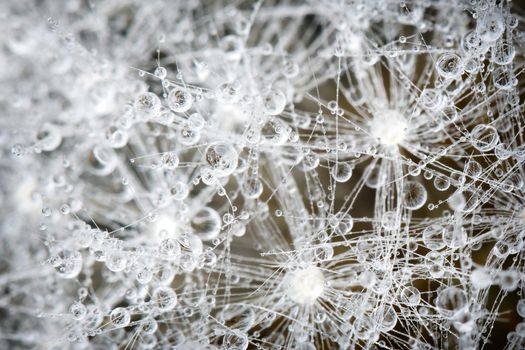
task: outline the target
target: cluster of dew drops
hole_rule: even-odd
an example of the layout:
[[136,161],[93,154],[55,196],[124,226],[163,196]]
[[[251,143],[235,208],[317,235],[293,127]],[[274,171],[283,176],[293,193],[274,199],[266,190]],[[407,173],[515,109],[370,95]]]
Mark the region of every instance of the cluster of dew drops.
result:
[[351,1],[51,1],[8,1],[0,4],[2,46],[0,56],[2,164],[0,168],[0,348],[91,349],[470,349],[494,346],[509,349],[525,349],[525,242],[525,120],[523,113],[525,35],[520,1],[473,0]]

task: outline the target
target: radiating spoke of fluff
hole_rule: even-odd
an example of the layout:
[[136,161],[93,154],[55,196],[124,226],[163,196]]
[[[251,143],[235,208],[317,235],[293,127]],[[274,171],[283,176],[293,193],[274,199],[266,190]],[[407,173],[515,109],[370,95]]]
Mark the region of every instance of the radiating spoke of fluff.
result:
[[523,116],[525,34],[523,5],[518,1],[474,0],[362,0],[354,1],[236,0],[142,1],[138,0],[40,1],[21,0],[0,2],[1,165],[0,177],[0,349],[421,349],[525,349],[525,244],[525,120]]

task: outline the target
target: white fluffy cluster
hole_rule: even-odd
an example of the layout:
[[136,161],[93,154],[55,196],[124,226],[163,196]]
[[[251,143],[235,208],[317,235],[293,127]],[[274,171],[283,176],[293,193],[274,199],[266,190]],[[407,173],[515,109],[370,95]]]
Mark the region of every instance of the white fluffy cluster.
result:
[[523,8],[511,1],[481,0],[364,0],[246,1],[88,0],[0,1],[0,142],[2,146],[0,176],[0,348],[77,349],[430,349],[525,348],[525,254],[525,182],[524,53]]

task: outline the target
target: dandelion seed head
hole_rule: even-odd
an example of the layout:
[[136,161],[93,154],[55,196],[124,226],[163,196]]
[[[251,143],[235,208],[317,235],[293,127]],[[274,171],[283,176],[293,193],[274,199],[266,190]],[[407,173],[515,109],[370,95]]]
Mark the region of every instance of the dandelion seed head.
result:
[[524,348],[524,294],[525,160],[523,101],[523,10],[517,1],[271,1],[38,1],[21,0],[0,3],[0,61],[1,107],[0,154],[0,348],[159,349],[429,349]]

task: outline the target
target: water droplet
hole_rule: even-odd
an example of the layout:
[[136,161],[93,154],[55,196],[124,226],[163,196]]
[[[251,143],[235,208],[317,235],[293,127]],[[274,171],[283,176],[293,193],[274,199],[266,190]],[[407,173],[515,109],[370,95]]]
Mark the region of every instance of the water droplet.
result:
[[167,99],[167,103],[169,108],[178,113],[183,113],[189,110],[193,103],[193,96],[189,91],[176,87],[169,92]]
[[177,300],[177,295],[173,289],[165,286],[162,286],[155,289],[152,296],[152,300],[155,304],[159,311],[164,312],[170,311],[174,309],[177,304],[178,298]]
[[67,249],[60,251],[56,256],[56,262],[52,263],[57,273],[60,277],[68,279],[77,277],[82,269],[83,261],[82,254],[81,256],[80,252]]
[[130,323],[131,317],[129,312],[127,309],[120,307],[113,309],[110,314],[110,318],[112,323],[117,327],[125,327]]
[[161,102],[157,95],[151,92],[147,92],[138,96],[135,101],[133,105],[135,111],[137,115],[141,118],[147,119],[152,118],[158,115],[161,109]]
[[468,301],[466,293],[462,290],[456,287],[447,287],[440,291],[435,301],[438,312],[443,316],[447,318],[451,318],[461,311],[468,307]]
[[263,109],[267,114],[272,115],[276,115],[280,114],[284,110],[286,103],[286,98],[283,92],[279,90],[275,89],[270,89],[264,93],[263,98]]
[[194,235],[202,240],[207,241],[212,240],[217,237],[220,232],[221,228],[221,219],[217,211],[213,209],[208,207],[204,207],[195,214],[191,219],[191,226],[193,230]]
[[473,146],[477,149],[482,152],[486,152],[492,150],[496,146],[499,141],[499,136],[496,129],[492,126],[483,124],[480,124],[475,126],[471,133],[471,142]]
[[403,203],[407,209],[416,210],[422,207],[425,203],[427,199],[427,192],[423,185],[417,182],[413,181],[409,181],[404,184],[403,191]]
[[215,143],[208,146],[205,153],[206,160],[212,170],[214,176],[219,177],[224,177],[229,175],[233,173],[237,167],[238,163],[238,154],[234,147],[227,143],[218,142],[220,143]]
[[343,162],[337,162],[331,169],[331,174],[335,181],[340,182],[347,182],[350,178],[352,174],[352,167],[349,163]]
[[154,75],[160,79],[165,79],[167,75],[167,71],[166,68],[160,66],[156,68],[154,72]]
[[461,58],[459,55],[452,53],[445,53],[439,57],[436,63],[436,69],[438,73],[443,77],[447,79],[451,79],[456,77],[462,73],[463,67],[463,63]]

